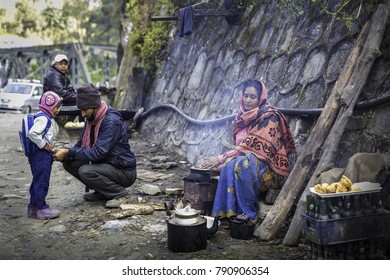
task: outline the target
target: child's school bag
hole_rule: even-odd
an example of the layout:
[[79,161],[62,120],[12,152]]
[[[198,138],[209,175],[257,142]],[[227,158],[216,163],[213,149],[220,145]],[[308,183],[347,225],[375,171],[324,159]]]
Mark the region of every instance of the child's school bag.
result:
[[22,128],[19,132],[20,139],[22,146],[23,151],[26,156],[29,157],[38,149],[38,146],[28,137],[28,133],[34,123],[34,119],[37,117],[41,116],[45,116],[48,120],[43,136],[46,134],[51,124],[51,120],[47,115],[42,112],[38,112],[37,114],[32,114],[26,115],[23,119],[22,124]]

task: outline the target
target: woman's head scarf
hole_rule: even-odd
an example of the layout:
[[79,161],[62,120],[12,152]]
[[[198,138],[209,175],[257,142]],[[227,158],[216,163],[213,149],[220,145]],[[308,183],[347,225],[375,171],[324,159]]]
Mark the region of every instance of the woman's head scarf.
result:
[[240,110],[233,122],[233,137],[239,131],[245,128],[247,129],[247,134],[243,141],[235,149],[243,153],[250,153],[256,156],[258,159],[266,161],[269,167],[277,173],[284,176],[288,176],[290,169],[287,153],[295,152],[295,146],[292,135],[285,116],[280,112],[269,104],[267,96],[267,90],[264,84],[256,80],[250,80],[245,83],[243,87],[243,93],[249,87],[254,87],[258,93],[259,101],[259,106],[249,111],[245,111],[243,105],[243,98],[241,94],[240,106]]

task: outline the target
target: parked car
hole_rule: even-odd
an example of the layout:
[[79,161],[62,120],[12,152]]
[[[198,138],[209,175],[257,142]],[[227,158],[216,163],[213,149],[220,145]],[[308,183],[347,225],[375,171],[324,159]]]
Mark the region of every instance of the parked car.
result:
[[35,80],[17,80],[8,82],[6,86],[1,90],[0,95],[0,112],[4,112],[29,113],[32,111],[32,107],[24,106],[25,101],[30,98],[39,100],[40,97],[43,93],[43,85],[39,81]]
[[33,112],[38,112],[39,110],[39,102],[41,97],[43,93],[43,88],[42,90],[38,90],[38,92],[25,100],[23,105],[22,106],[22,112],[28,114],[32,113]]

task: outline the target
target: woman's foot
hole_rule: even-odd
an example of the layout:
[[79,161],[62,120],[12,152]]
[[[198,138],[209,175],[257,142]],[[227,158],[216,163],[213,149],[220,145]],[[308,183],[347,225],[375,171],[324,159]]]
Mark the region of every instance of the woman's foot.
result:
[[226,218],[222,218],[224,219],[220,219],[221,223],[219,227],[220,228],[225,230],[229,230],[230,228],[230,219]]

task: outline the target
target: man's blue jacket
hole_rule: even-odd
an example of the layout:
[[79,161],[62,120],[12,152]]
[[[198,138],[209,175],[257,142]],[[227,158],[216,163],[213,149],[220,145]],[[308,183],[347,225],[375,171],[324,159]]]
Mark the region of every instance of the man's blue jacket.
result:
[[75,146],[70,149],[65,161],[80,160],[91,161],[91,163],[108,163],[118,168],[131,170],[136,168],[136,158],[133,152],[131,151],[127,135],[127,130],[123,119],[117,111],[111,107],[109,107],[100,127],[95,144],[90,148],[81,148],[81,140],[84,134],[85,129],[82,131],[80,139]]

